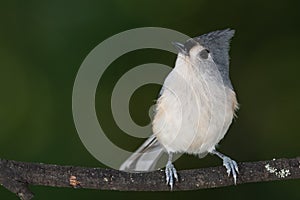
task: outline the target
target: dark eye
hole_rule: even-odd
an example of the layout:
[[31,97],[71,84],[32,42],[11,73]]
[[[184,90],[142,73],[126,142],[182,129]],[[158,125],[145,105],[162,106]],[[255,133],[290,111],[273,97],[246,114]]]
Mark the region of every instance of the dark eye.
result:
[[209,51],[210,50],[204,49],[202,51],[201,50],[199,54],[200,58],[205,59],[209,58],[208,57]]

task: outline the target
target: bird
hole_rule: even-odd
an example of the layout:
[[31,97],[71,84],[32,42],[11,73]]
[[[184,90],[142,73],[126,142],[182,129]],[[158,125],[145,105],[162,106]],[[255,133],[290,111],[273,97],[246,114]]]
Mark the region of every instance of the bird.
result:
[[189,39],[183,43],[173,42],[173,44],[178,51],[175,66],[165,79],[155,106],[155,113],[152,122],[152,135],[120,166],[119,170],[130,172],[138,172],[153,171],[158,161],[163,154],[167,152],[168,158],[165,168],[166,183],[172,190],[175,183],[178,179],[178,174],[176,169],[173,164],[173,155],[180,153],[192,154],[201,158],[208,154],[212,154],[222,159],[228,175],[232,174],[235,185],[239,171],[237,163],[227,155],[223,154],[216,150],[217,146],[220,141],[224,137],[236,115],[239,105],[236,94],[230,79],[229,72],[229,52],[231,40],[236,31],[228,28],[223,30],[218,30],[211,32]]

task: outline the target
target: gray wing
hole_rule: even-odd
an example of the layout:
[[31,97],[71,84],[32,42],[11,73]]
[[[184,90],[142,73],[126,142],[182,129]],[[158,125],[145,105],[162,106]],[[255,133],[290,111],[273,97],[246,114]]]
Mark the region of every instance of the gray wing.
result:
[[151,171],[155,170],[156,165],[158,161],[163,154],[164,153],[164,149],[155,136],[152,135],[152,136],[147,139],[139,149],[135,152],[121,165],[119,169],[123,171],[133,172],[136,171]]

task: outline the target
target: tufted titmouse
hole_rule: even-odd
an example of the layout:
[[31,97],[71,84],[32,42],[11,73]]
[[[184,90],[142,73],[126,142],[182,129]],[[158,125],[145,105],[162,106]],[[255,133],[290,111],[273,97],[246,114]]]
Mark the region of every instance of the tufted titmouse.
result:
[[226,29],[205,34],[188,40],[183,44],[175,42],[173,44],[178,50],[178,54],[175,66],[165,80],[157,101],[154,118],[152,122],[153,135],[133,154],[121,165],[120,170],[129,171],[147,171],[154,170],[157,162],[164,152],[168,152],[168,159],[165,170],[166,176],[166,181],[173,189],[174,179],[178,180],[178,176],[172,161],[174,153],[185,153],[197,155],[202,157],[209,153],[214,154],[221,158],[229,176],[232,173],[235,184],[237,179],[238,168],[237,163],[233,160],[217,151],[215,147],[224,136],[228,129],[235,115],[235,112],[238,108],[238,104],[234,90],[229,77],[229,43],[234,34],[234,30]]

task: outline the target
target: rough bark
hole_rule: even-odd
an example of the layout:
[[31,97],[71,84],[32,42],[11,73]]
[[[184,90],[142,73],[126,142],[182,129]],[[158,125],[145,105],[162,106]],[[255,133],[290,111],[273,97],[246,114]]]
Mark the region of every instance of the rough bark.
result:
[[[137,191],[169,191],[170,189],[165,182],[165,175],[163,170],[146,173],[129,173],[111,169],[91,168],[72,166],[62,166],[49,164],[21,162],[10,160],[0,159],[0,184],[18,196],[21,200],[28,200],[33,198],[33,193],[29,190],[28,185],[35,185],[56,187],[77,188],[86,188],[104,190]],[[238,163],[240,172],[237,181],[237,185],[245,183],[293,179],[300,179],[300,157],[287,159],[285,158],[267,161],[250,162]],[[178,171],[179,181],[175,183],[173,191],[194,190],[205,188],[213,188],[234,185],[232,177],[228,177],[225,168],[221,166],[207,168]]]

